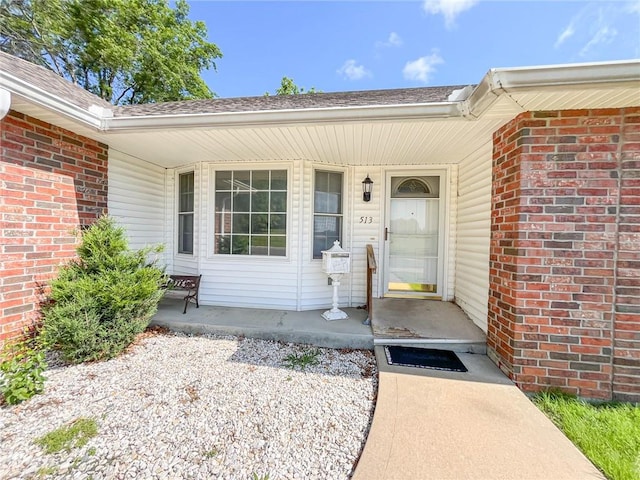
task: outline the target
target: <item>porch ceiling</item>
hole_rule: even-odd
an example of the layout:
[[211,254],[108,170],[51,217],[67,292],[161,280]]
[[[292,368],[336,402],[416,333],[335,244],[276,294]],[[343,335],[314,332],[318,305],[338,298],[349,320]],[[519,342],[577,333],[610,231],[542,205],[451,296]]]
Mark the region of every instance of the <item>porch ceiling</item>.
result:
[[507,119],[473,120],[412,121],[256,127],[182,129],[142,132],[125,134],[121,133],[102,135],[100,139],[115,149],[164,167],[173,167],[201,161],[220,162],[236,162],[305,159],[322,163],[371,166],[382,165],[409,165],[443,163],[457,163],[484,144],[490,141],[492,132]]

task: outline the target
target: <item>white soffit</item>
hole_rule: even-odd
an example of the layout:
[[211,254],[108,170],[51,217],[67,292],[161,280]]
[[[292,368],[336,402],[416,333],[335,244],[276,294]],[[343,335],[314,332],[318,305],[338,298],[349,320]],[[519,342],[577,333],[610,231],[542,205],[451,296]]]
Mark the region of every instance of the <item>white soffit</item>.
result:
[[108,141],[110,147],[167,168],[203,161],[208,162],[231,162],[305,159],[320,162],[341,165],[414,165],[434,163],[455,163],[491,140],[492,132],[505,122],[504,118],[472,122],[460,119],[456,121],[424,122],[378,122],[366,124],[357,123],[313,125],[278,127],[252,127],[228,129],[181,129],[161,131],[150,131],[127,134],[110,134],[102,141]]

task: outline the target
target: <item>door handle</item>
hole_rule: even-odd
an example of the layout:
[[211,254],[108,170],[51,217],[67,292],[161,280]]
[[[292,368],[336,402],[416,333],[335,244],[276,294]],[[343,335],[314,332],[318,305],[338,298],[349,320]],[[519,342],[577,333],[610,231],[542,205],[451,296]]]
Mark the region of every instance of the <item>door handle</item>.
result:
[[388,239],[388,229],[389,228],[385,227],[384,240],[387,241]]

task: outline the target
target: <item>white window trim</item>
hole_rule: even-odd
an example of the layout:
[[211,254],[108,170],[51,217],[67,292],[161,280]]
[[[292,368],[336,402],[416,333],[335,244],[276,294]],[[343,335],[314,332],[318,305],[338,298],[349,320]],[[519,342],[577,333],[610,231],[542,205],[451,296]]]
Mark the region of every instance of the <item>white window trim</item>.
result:
[[[189,166],[174,170],[174,201],[173,210],[174,232],[174,256],[192,259],[197,256],[197,226],[198,194],[198,184],[199,178],[195,166]],[[180,186],[179,181],[180,175],[193,172],[194,178],[194,194],[193,217],[193,252],[189,253],[179,252],[179,216],[181,212],[179,212],[179,202]]]
[[[274,262],[279,263],[291,261],[292,219],[294,189],[293,180],[293,163],[273,163],[258,162],[254,163],[247,163],[209,164],[209,198],[207,202],[207,222],[208,228],[207,251],[206,258],[218,262],[223,262],[227,261],[233,264],[251,262]],[[287,208],[286,213],[287,217],[286,224],[286,252],[284,256],[248,255],[214,254],[215,244],[215,187],[216,171],[242,170],[246,171],[267,170],[285,170],[287,174]]]
[[348,168],[331,165],[319,164],[313,164],[311,172],[311,181],[312,187],[310,195],[311,197],[310,201],[311,205],[309,224],[309,230],[310,244],[308,248],[311,262],[321,262],[323,258],[314,258],[315,219],[316,211],[315,213],[316,172],[342,173],[342,192],[341,196],[342,206],[342,211],[341,215],[342,219],[340,246],[346,249],[345,244],[347,222],[348,194],[347,184],[348,180]]

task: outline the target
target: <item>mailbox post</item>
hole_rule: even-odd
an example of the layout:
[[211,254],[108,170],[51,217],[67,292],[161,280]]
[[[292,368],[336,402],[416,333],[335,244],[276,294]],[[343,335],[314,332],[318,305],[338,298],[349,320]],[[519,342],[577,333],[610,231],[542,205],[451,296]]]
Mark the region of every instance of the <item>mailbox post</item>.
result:
[[350,273],[351,263],[350,252],[344,250],[340,247],[340,243],[336,240],[330,250],[322,251],[323,265],[323,271],[331,278],[333,289],[332,308],[321,315],[328,321],[344,319],[348,318],[347,314],[338,308],[339,297],[338,296],[338,289],[342,276],[346,273]]

